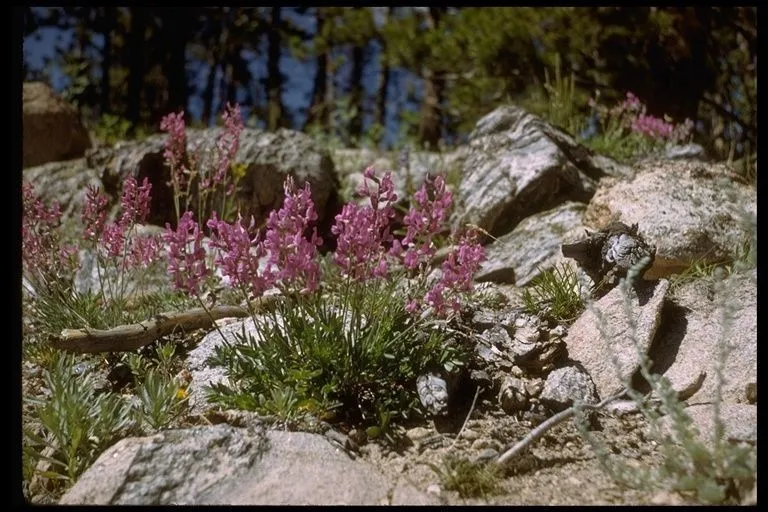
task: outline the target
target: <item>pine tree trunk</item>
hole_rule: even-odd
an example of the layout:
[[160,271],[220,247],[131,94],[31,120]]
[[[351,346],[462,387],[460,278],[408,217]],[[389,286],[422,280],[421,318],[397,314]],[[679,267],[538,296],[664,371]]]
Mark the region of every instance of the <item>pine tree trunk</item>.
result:
[[191,19],[187,12],[177,9],[172,9],[166,19],[170,26],[164,25],[164,30],[169,30],[166,34],[169,56],[166,71],[168,82],[168,97],[167,112],[177,112],[186,108],[189,93],[186,74],[186,46],[189,38],[191,26]]
[[[328,51],[324,48],[321,50],[316,50],[316,71],[314,79],[312,98],[310,104],[306,120],[303,129],[317,123],[326,129],[328,125],[328,115],[329,107],[325,102],[328,83],[327,65],[328,57]],[[317,8],[316,17],[316,38],[323,33],[325,22],[325,17],[322,8]]]
[[[419,141],[422,147],[435,149],[441,137],[442,98],[444,86],[444,79],[428,67],[424,66],[422,72],[424,95],[421,107],[421,112],[418,135]],[[445,8],[430,7],[426,20],[428,30],[434,30],[438,27],[440,19]]]
[[268,34],[267,88],[268,114],[267,124],[268,130],[273,131],[282,126],[283,110],[281,95],[282,89],[282,78],[279,67],[279,62],[281,53],[279,28],[281,23],[281,7],[271,7],[271,22]]
[[112,34],[116,19],[116,10],[114,6],[108,6],[104,8],[103,29],[104,46],[102,52],[102,58],[101,97],[101,113],[102,115],[111,113],[111,92],[110,73],[112,65]]
[[[382,128],[386,128],[386,110],[387,96],[389,87],[390,75],[390,68],[388,59],[386,53],[386,43],[384,39],[380,37],[381,46],[379,60],[379,68],[378,89],[374,119],[374,122],[379,124]],[[384,13],[384,24],[388,20],[391,8],[385,8]]]
[[128,53],[129,57],[129,77],[127,107],[126,118],[135,125],[140,123],[141,119],[141,98],[145,74],[144,65],[145,38],[147,17],[147,8],[143,7],[135,6],[131,8],[131,27],[129,37]]
[[353,145],[358,145],[362,131],[362,111],[363,107],[362,102],[363,92],[362,77],[364,62],[364,47],[356,45],[352,49],[352,68],[350,76],[350,99],[349,106],[354,112],[349,121],[348,128],[349,142]]

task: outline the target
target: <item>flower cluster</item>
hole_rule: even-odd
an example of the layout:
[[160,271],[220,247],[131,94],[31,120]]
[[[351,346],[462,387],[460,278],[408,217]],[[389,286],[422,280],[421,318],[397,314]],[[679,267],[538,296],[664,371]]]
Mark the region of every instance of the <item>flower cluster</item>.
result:
[[[422,301],[432,308],[437,316],[445,316],[450,312],[458,313],[461,305],[458,297],[463,293],[471,292],[473,283],[473,275],[479,270],[480,266],[485,259],[485,250],[479,242],[475,231],[466,231],[459,239],[456,249],[448,255],[441,267],[441,276],[425,295]],[[418,300],[410,300],[405,308],[410,312],[414,313],[420,310],[422,305]]]
[[214,263],[220,266],[222,273],[229,281],[229,285],[249,290],[253,296],[259,296],[274,283],[271,273],[259,273],[259,260],[265,253],[263,245],[258,242],[258,237],[251,239],[248,231],[253,229],[253,218],[248,229],[243,226],[240,218],[231,224],[217,218],[216,211],[206,225],[211,229],[211,246],[219,250]]
[[633,92],[627,92],[624,100],[608,111],[608,115],[621,120],[632,132],[646,136],[653,140],[677,142],[682,142],[689,139],[693,130],[693,122],[687,118],[684,123],[674,124],[663,119],[647,114],[647,108]]
[[[367,168],[364,173],[365,180],[358,191],[360,195],[369,198],[369,205],[361,205],[354,203],[349,203],[344,206],[341,213],[335,217],[335,223],[331,230],[337,237],[337,248],[334,255],[334,261],[348,277],[362,281],[372,277],[384,277],[388,272],[388,262],[382,246],[394,241],[390,229],[390,223],[396,214],[393,205],[397,200],[390,172],[380,180],[374,174],[374,168]],[[372,181],[378,186],[375,191],[370,188],[368,180]]]
[[282,206],[277,212],[272,211],[267,221],[267,229],[263,244],[264,248],[269,254],[267,262],[267,271],[273,274],[277,282],[288,288],[300,288],[302,292],[310,292],[316,290],[319,285],[320,270],[317,260],[317,247],[323,243],[314,228],[310,239],[304,236],[310,224],[318,219],[311,196],[310,184],[306,181],[304,189],[296,191],[292,177],[288,176],[284,184],[285,195]]
[[163,236],[163,240],[168,246],[168,272],[172,276],[174,285],[177,289],[182,290],[193,296],[199,296],[201,290],[200,285],[210,272],[206,265],[205,252],[202,243],[202,233],[197,222],[193,218],[192,211],[186,211],[179,220],[175,230],[171,229],[170,224],[166,224],[166,230]]
[[55,202],[48,208],[35,193],[32,184],[25,183],[22,188],[22,202],[23,206],[22,225],[22,259],[25,269],[36,274],[32,279],[38,276],[51,277],[60,275],[62,270],[71,270],[74,265],[72,258],[77,249],[71,246],[60,246],[57,231],[61,216],[59,205]]
[[442,230],[445,221],[452,205],[452,194],[446,187],[443,176],[438,176],[434,178],[428,177],[424,184],[414,195],[416,203],[405,216],[403,221],[408,231],[402,241],[395,241],[391,250],[392,254],[401,257],[405,267],[410,270],[418,268],[428,262],[435,252],[435,248],[432,238]]
[[164,145],[165,149],[163,155],[166,162],[170,167],[172,175],[172,181],[175,187],[179,189],[183,188],[185,177],[189,172],[185,165],[187,141],[184,117],[184,111],[177,113],[170,113],[161,119],[160,129],[169,133],[169,136]]
[[144,222],[149,214],[152,187],[146,176],[140,186],[135,178],[131,176],[125,180],[120,201],[122,211],[116,222],[106,223],[108,199],[99,193],[98,187],[89,187],[86,193],[86,199],[81,218],[84,224],[83,239],[92,243],[98,242],[99,249],[104,250],[107,257],[118,260],[123,268],[145,267],[157,260],[159,251],[159,244],[157,238],[152,236],[138,236],[134,234],[134,227],[137,223]]
[[[222,116],[224,121],[225,127],[224,133],[219,138],[216,145],[219,159],[216,172],[213,178],[213,184],[218,184],[224,182],[231,164],[234,159],[238,149],[240,135],[243,129],[243,125],[241,113],[239,105],[232,106],[228,104]],[[227,192],[231,192],[231,183],[230,188]]]

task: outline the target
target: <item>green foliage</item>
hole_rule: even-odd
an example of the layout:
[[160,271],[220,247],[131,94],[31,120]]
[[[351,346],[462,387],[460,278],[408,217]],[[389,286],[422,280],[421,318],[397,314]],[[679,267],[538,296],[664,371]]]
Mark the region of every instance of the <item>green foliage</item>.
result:
[[103,114],[93,128],[93,132],[98,139],[109,145],[114,145],[116,142],[121,141],[134,139],[139,140],[143,139],[151,134],[145,127],[136,127],[128,120],[120,116],[111,114]]
[[575,271],[572,267],[565,263],[552,269],[540,273],[523,292],[522,297],[526,311],[531,314],[539,314],[543,311],[557,321],[566,322],[573,321],[585,307],[582,297],[582,288]]
[[144,431],[153,432],[167,427],[185,411],[188,397],[174,378],[170,377],[160,368],[149,368],[144,375],[143,381],[137,386],[136,395],[138,399],[138,403],[134,411],[137,422]]
[[[130,407],[118,396],[106,393],[98,395],[92,374],[86,373],[75,377],[75,357],[65,354],[58,357],[50,370],[44,368],[43,377],[49,395],[45,397],[25,397],[26,401],[33,406],[42,428],[41,434],[28,427],[25,431],[25,445],[24,452],[27,456],[50,463],[50,469],[41,475],[45,478],[61,480],[68,486],[96,459],[104,449],[124,434],[130,426]],[[53,454],[44,454],[45,447],[51,449]]]
[[210,398],[227,406],[275,413],[277,409],[298,410],[327,415],[339,412],[350,422],[366,425],[380,425],[381,414],[390,414],[395,421],[420,413],[414,381],[428,367],[452,368],[464,363],[467,355],[464,349],[449,342],[447,331],[439,324],[412,318],[404,309],[405,301],[394,282],[371,281],[364,283],[346,283],[338,290],[327,290],[325,296],[313,295],[283,302],[266,318],[257,319],[258,337],[244,334],[218,348],[211,362],[226,367],[231,385],[215,385],[210,391]]
[[41,294],[35,302],[34,309],[41,328],[41,333],[49,335],[59,335],[63,329],[74,329],[88,327],[100,329],[104,329],[127,323],[131,323],[135,317],[127,306],[126,301],[115,299],[105,303],[99,295],[90,292],[80,293],[65,291]]
[[585,127],[586,119],[584,108],[586,104],[586,95],[583,90],[576,88],[575,72],[571,71],[569,76],[563,76],[562,62],[559,54],[555,54],[553,72],[555,77],[551,77],[550,69],[545,67],[545,76],[543,86],[531,89],[523,105],[532,112],[540,115],[549,122],[564,129],[574,136],[578,136]]
[[491,462],[474,462],[449,454],[443,460],[441,465],[427,463],[430,468],[438,475],[444,488],[449,491],[456,491],[462,498],[483,497],[499,492],[500,488],[499,484],[501,476],[501,472],[499,466]]

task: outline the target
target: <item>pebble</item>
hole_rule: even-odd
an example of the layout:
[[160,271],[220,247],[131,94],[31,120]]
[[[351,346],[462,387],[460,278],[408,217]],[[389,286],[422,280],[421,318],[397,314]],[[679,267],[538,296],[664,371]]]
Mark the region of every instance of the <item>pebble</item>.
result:
[[415,427],[406,431],[406,435],[411,441],[415,441],[423,439],[432,434],[432,430],[424,427]]
[[466,439],[471,441],[474,440],[478,439],[481,435],[481,434],[473,430],[469,429],[465,429],[461,434],[461,438]]
[[439,484],[431,484],[427,487],[426,492],[429,494],[440,497],[442,490]]
[[494,460],[498,458],[499,454],[497,450],[491,448],[487,448],[482,450],[473,457],[473,462],[480,462]]

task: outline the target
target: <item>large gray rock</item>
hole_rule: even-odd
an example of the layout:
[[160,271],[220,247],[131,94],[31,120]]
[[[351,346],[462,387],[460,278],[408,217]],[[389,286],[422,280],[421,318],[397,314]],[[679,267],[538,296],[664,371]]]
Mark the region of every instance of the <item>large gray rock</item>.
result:
[[[655,335],[660,322],[662,306],[669,287],[669,282],[664,279],[656,283],[650,283],[633,290],[626,299],[621,286],[613,289],[589,308],[574,322],[565,338],[566,345],[570,359],[581,363],[593,379],[600,399],[605,398],[622,390],[626,383],[640,367],[640,354],[646,355]],[[630,317],[635,326],[634,331],[630,323]]]
[[[364,180],[363,171],[370,166],[374,167],[377,176],[382,176],[388,172],[392,172],[393,187],[400,203],[406,204],[415,191],[422,186],[428,175],[434,176],[442,174],[449,184],[461,173],[461,168],[466,151],[463,147],[449,153],[413,152],[386,157],[373,155],[370,150],[338,150],[334,152],[334,157],[345,166],[344,172],[338,171],[343,181],[344,196],[351,200],[356,200],[355,193]],[[357,165],[353,170],[352,165]]]
[[644,276],[648,279],[665,276],[688,267],[695,261],[710,263],[733,257],[736,251],[750,234],[749,219],[756,217],[756,189],[725,177],[729,172],[727,166],[683,160],[639,164],[634,179],[624,181],[608,178],[601,181],[599,188],[589,204],[584,217],[585,224],[596,229],[603,229],[612,221],[620,221],[627,225],[638,224],[639,231],[647,242],[657,247],[654,264]]
[[475,275],[475,281],[491,281],[513,284],[524,286],[529,283],[541,272],[549,269],[563,260],[560,249],[561,244],[570,241],[583,234],[582,218],[586,205],[574,202],[567,202],[550,210],[532,215],[518,224],[513,231],[500,237],[487,246],[487,259]]
[[[723,425],[725,438],[732,442],[745,442],[753,444],[757,443],[757,406],[745,404],[721,404],[719,415]],[[685,411],[691,419],[693,424],[697,429],[703,442],[711,446],[715,431],[714,408],[713,404],[698,404],[687,407]],[[668,432],[672,433],[672,422],[670,416],[663,416],[662,425]]]
[[321,435],[297,432],[266,431],[255,427],[247,429],[221,424],[163,432],[149,437],[123,439],[105,451],[60,500],[60,504],[135,505],[304,505],[308,504],[325,505],[436,504],[434,499],[403,482],[392,481],[364,462],[353,460]]
[[[757,382],[757,310],[756,269],[746,273],[736,273],[726,282],[709,279],[698,280],[682,285],[674,294],[674,299],[665,309],[660,330],[660,337],[649,352],[654,364],[654,372],[663,374],[677,391],[688,388],[695,382],[700,372],[706,373],[706,377],[700,389],[689,399],[689,403],[711,402],[715,397],[717,386],[715,375],[722,343],[728,343],[729,348],[723,371],[725,380],[721,389],[723,401],[731,403],[748,403],[753,401],[749,390]],[[730,327],[726,332],[722,320],[723,303],[732,309]]]
[[457,196],[464,207],[463,222],[475,224],[496,236],[509,232],[516,224],[529,215],[549,209],[568,200],[587,202],[595,192],[598,180],[605,176],[621,176],[629,174],[629,170],[605,158],[594,155],[565,132],[548,124],[539,118],[515,106],[504,106],[498,108],[480,120],[471,134]]
[[[235,162],[246,166],[245,174],[239,182],[236,197],[245,218],[253,214],[257,222],[264,221],[270,212],[282,204],[284,178],[289,175],[293,176],[297,186],[302,187],[307,180],[311,185],[313,198],[320,220],[324,219],[327,207],[336,201],[338,181],[331,158],[327,151],[322,149],[308,136],[299,132],[283,129],[273,132],[245,128],[242,132]],[[98,171],[102,178],[106,191],[119,198],[125,176],[134,175],[140,182],[146,176],[153,185],[150,222],[161,225],[175,220],[172,191],[168,183],[171,175],[163,160],[164,145],[167,135],[163,134],[150,137],[142,141],[120,144],[113,148],[104,148],[93,151],[88,155],[88,163]],[[187,145],[189,152],[198,147],[205,159],[211,159],[222,128],[211,128],[203,130],[187,130]]]
[[64,162],[53,162],[38,166],[25,169],[23,173],[23,182],[32,184],[37,195],[47,204],[58,201],[63,220],[79,222],[86,199],[87,187],[92,186],[101,187],[101,180],[97,172],[88,166],[83,158]]
[[55,162],[81,158],[87,149],[91,147],[91,138],[82,124],[77,109],[55,94],[48,84],[41,82],[28,82],[23,84],[23,127],[22,144],[23,148],[22,163],[24,168],[41,165],[50,162]]

